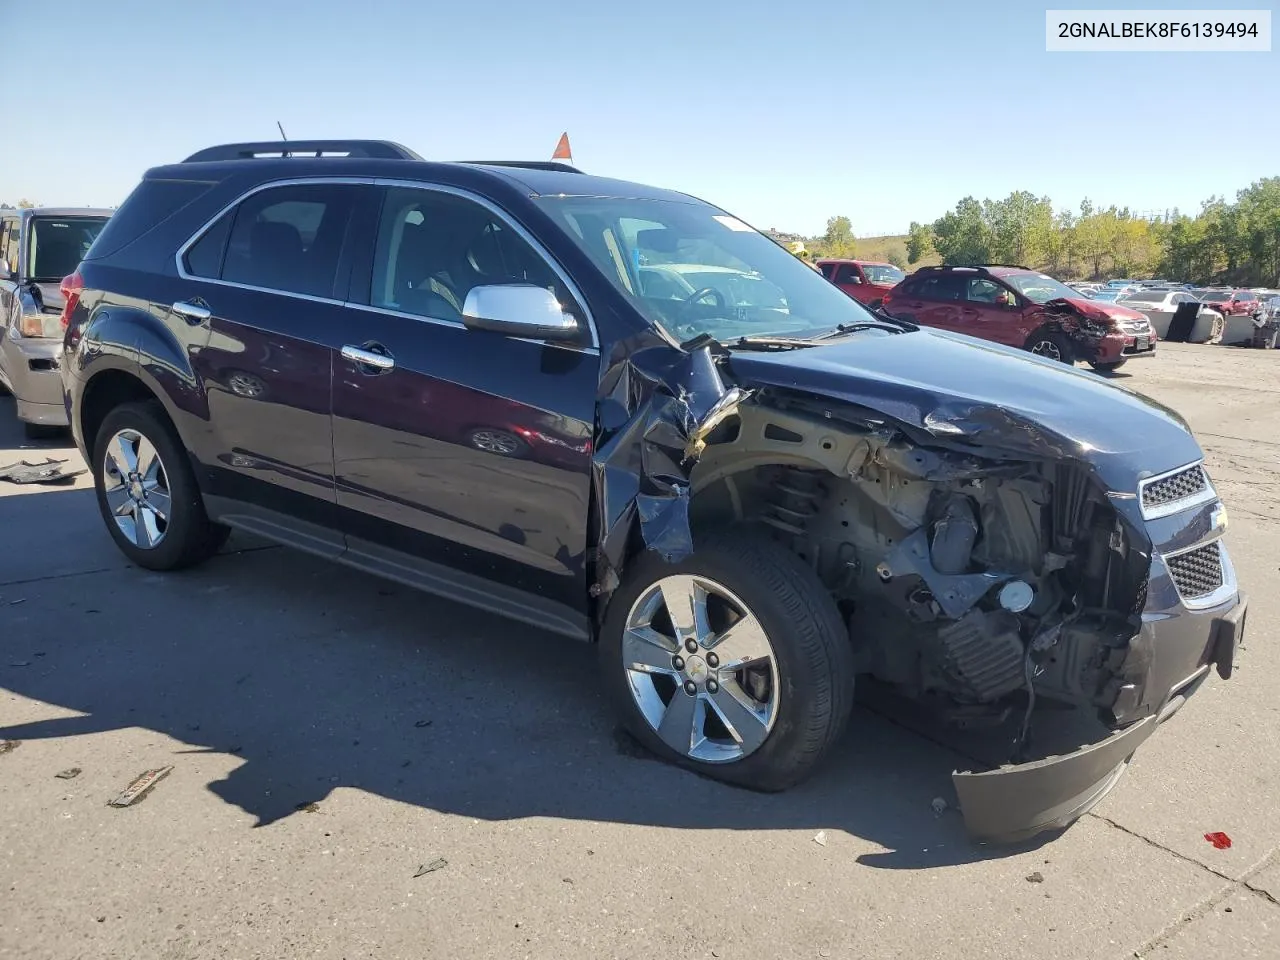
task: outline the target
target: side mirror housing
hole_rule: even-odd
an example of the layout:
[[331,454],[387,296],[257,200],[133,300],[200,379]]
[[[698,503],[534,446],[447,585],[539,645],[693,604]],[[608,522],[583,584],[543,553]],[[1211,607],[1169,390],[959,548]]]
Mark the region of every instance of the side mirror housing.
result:
[[490,331],[518,337],[553,340],[574,340],[580,335],[581,328],[577,319],[565,310],[550,290],[530,284],[477,285],[468,292],[462,311],[464,324],[470,328]]

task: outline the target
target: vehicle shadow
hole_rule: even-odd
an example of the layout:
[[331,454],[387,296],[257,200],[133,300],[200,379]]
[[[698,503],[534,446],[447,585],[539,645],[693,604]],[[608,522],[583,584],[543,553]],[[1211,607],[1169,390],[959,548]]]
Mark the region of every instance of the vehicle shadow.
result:
[[[76,558],[33,571],[18,554],[0,556],[0,688],[82,715],[0,726],[0,738],[23,740],[82,736],[139,727],[163,733],[178,743],[138,758],[139,769],[175,763],[191,752],[228,752],[243,761],[229,775],[208,785],[213,794],[269,825],[346,786],[443,812],[495,821],[538,816],[686,828],[844,830],[881,848],[858,859],[878,869],[915,869],[997,858],[1041,846],[1050,836],[1016,847],[975,845],[966,836],[949,783],[952,769],[982,769],[931,734],[924,736],[863,707],[856,709],[850,732],[818,776],[784,794],[764,795],[726,786],[655,761],[619,729],[597,685],[594,649],[284,549],[254,546],[234,536],[225,554],[196,570],[160,576],[126,565],[102,528],[91,490],[0,498],[0,528],[34,546],[48,539]],[[949,804],[941,814],[932,805],[939,796]]]

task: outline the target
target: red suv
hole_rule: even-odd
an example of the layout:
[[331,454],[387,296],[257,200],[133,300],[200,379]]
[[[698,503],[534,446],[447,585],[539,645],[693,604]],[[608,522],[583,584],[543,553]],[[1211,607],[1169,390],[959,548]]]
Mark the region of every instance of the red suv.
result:
[[906,277],[905,272],[893,264],[846,259],[821,259],[816,261],[824,276],[852,298],[865,305],[874,306],[896,285]]
[[1025,349],[1036,354],[1067,363],[1083,360],[1101,372],[1117,369],[1130,359],[1153,356],[1158,339],[1146,315],[1119,304],[1090,300],[1051,277],[1025,267],[998,265],[929,267],[919,269],[884,296],[882,310],[889,315],[921,324]]
[[1225,316],[1237,315],[1252,316],[1261,309],[1261,303],[1257,295],[1247,290],[1211,290],[1203,294],[1202,300],[1221,312]]

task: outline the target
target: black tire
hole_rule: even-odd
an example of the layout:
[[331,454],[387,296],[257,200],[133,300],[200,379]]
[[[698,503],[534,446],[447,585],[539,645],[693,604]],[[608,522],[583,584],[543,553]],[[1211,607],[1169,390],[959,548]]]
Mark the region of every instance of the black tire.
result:
[[1127,361],[1126,359],[1107,363],[1095,362],[1091,361],[1090,366],[1096,371],[1104,373],[1112,372],[1119,369],[1124,366]]
[[[599,651],[604,685],[630,734],[659,757],[712,778],[763,792],[782,791],[806,779],[821,763],[847,727],[854,696],[853,653],[847,629],[828,591],[800,559],[763,533],[741,528],[715,532],[698,539],[693,556],[671,565],[649,550],[633,559],[610,603],[600,636]],[[622,641],[629,611],[640,596],[657,580],[680,573],[710,577],[750,603],[750,609],[766,632],[778,667],[778,705],[775,723],[762,744],[747,756],[728,763],[712,763],[686,757],[669,747],[654,731],[633,698],[622,659]]]
[[[102,422],[94,442],[91,466],[99,508],[109,533],[122,552],[136,565],[151,570],[175,570],[194,565],[208,558],[224,544],[231,530],[209,520],[186,452],[160,405],[154,401],[124,404],[110,411]],[[126,429],[136,431],[154,446],[167,476],[170,507],[163,538],[154,547],[144,548],[134,543],[123,533],[113,517],[105,496],[106,446],[118,432]]]
[[1048,328],[1041,328],[1033,333],[1026,342],[1025,349],[1031,352],[1049,359],[1058,360],[1069,365],[1073,365],[1075,361],[1075,351],[1071,342],[1061,331]]
[[25,437],[30,440],[39,441],[59,438],[66,433],[67,428],[40,424],[29,423],[24,421],[23,428]]

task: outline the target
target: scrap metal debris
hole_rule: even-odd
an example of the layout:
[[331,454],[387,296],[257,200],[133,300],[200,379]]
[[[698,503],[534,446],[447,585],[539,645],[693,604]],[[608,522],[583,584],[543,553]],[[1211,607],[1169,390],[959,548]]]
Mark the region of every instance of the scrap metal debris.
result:
[[813,838],[814,842],[821,846],[825,847],[827,842],[825,831],[819,831],[817,835]]
[[61,779],[72,779],[79,775],[83,771],[78,767],[72,767],[58,772],[55,776]]
[[413,876],[415,878],[443,869],[448,863],[446,859],[438,858],[420,866],[417,871]]
[[63,459],[59,460],[48,458],[42,462],[21,461],[0,468],[0,480],[5,480],[17,484],[55,484],[68,483],[81,474],[87,473],[87,469],[67,470],[62,466],[70,461]]
[[143,799],[158,782],[166,777],[174,769],[171,765],[146,771],[140,775],[133,781],[116,797],[108,803],[110,807],[127,807],[136,803]]
[[1215,848],[1220,850],[1229,848],[1233,845],[1231,839],[1225,832],[1212,832],[1204,834],[1204,839],[1212,844]]

